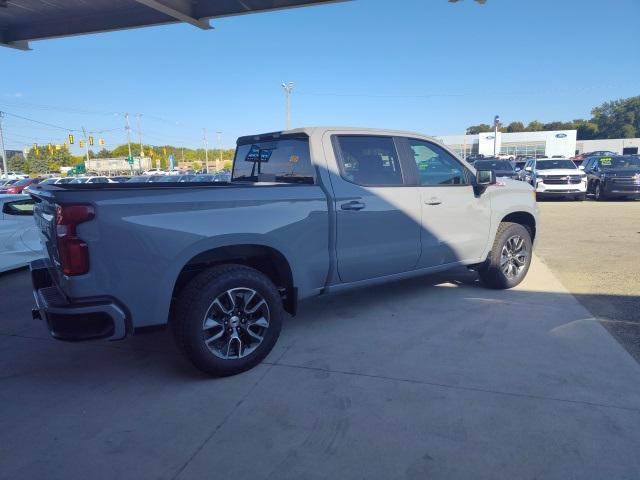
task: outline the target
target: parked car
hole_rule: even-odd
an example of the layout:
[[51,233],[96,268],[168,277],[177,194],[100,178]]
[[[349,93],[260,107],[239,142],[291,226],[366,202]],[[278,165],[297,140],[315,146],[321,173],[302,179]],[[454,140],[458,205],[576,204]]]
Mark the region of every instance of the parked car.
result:
[[217,182],[230,182],[231,180],[231,172],[227,172],[221,171],[223,172],[217,172],[214,176],[214,181]]
[[8,186],[0,188],[0,194],[18,194],[22,193],[25,188],[33,184],[38,184],[41,179],[37,178],[27,178],[18,180],[14,183]]
[[194,182],[214,182],[215,180],[215,175],[211,174],[196,174],[191,181]]
[[179,347],[195,366],[211,375],[232,375],[254,367],[271,351],[279,336],[284,310],[294,315],[300,299],[466,266],[477,270],[484,285],[505,290],[522,282],[530,265],[538,210],[530,185],[507,179],[498,186],[491,170],[476,170],[429,136],[395,131],[321,127],[249,136],[238,139],[231,184],[141,183],[134,188],[108,189],[100,185],[43,186],[31,193],[37,200],[35,212],[48,257],[31,265],[36,308],[33,317],[42,317],[55,338],[79,340],[99,338],[120,339],[153,326],[171,324]]
[[116,176],[112,177],[108,177],[114,182],[119,183],[124,183],[130,180],[132,178],[129,176]]
[[640,157],[636,156],[619,156],[588,157],[585,161],[582,167],[587,178],[587,192],[593,194],[596,200],[604,200],[614,197],[623,197],[636,199],[640,198]]
[[26,266],[32,261],[43,257],[43,253],[39,230],[33,220],[33,199],[27,195],[0,195],[0,272],[4,272],[9,270]]
[[106,183],[117,183],[106,176],[91,176],[89,177],[77,177],[68,183],[74,184],[83,183],[91,184]]
[[154,176],[161,175],[165,175],[168,173],[160,169],[149,169],[151,170],[144,171],[143,174],[145,175]]
[[11,185],[17,181],[16,179],[7,179],[5,180],[0,180],[0,189],[3,187],[7,187],[10,185]]
[[494,172],[497,177],[509,178],[514,179],[518,179],[518,175],[514,167],[511,162],[505,160],[495,159],[486,159],[482,160],[477,160],[474,164],[474,168],[481,170],[490,170]]
[[510,161],[515,159],[514,155],[508,154],[498,154],[494,157],[501,160],[505,160]]
[[484,159],[486,157],[482,154],[479,154],[474,153],[467,155],[466,160],[467,162],[472,164],[478,160]]
[[550,159],[533,159],[528,161],[525,165],[524,169],[519,173],[520,179],[531,184],[535,189],[537,197],[542,198],[547,197],[551,197],[571,199],[581,201],[585,200],[587,188],[586,176],[570,159],[564,158],[554,158]]
[[0,175],[0,178],[10,180],[19,180],[27,178],[29,178],[29,175],[22,172],[16,171],[10,171],[5,174]]
[[152,176],[146,175],[137,175],[130,178],[125,182],[130,183],[146,183],[150,181],[151,177]]

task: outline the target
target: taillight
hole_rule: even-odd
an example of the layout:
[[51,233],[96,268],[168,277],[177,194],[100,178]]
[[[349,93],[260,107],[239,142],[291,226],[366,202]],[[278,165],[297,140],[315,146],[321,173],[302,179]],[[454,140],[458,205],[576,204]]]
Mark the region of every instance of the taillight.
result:
[[17,188],[13,187],[9,188],[7,190],[8,195],[9,194],[14,194],[19,193]]
[[56,212],[56,219],[58,254],[63,273],[69,276],[86,274],[89,270],[89,256],[87,244],[77,236],[77,226],[94,218],[95,214],[93,207],[86,205],[65,205],[63,206],[58,206]]

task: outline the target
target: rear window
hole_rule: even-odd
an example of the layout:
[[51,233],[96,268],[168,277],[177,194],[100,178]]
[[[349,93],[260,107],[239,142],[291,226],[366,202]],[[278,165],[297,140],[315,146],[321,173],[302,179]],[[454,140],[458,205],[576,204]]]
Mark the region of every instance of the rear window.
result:
[[490,169],[503,170],[513,170],[511,163],[507,161],[498,160],[494,161],[483,160],[479,160],[474,163],[475,168],[480,169],[487,169],[492,170]]
[[260,141],[237,146],[232,175],[232,181],[257,181],[314,184],[314,172],[310,158],[308,138],[283,138],[269,141]]

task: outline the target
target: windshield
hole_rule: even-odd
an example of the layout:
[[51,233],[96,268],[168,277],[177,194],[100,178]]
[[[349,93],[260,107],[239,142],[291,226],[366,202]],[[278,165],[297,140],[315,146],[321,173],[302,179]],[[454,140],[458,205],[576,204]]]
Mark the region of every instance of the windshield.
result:
[[603,157],[598,160],[599,165],[604,169],[612,170],[619,169],[636,169],[640,167],[640,157]]
[[486,160],[478,160],[474,163],[474,167],[481,170],[485,169],[490,170],[514,170],[510,162],[501,160],[494,160],[490,161]]
[[83,183],[88,179],[85,177],[77,177],[79,178],[75,178],[71,181],[68,183],[74,184]]
[[537,161],[536,166],[537,170],[558,169],[575,169],[577,168],[573,161],[566,159],[559,159],[555,160],[551,160]]
[[13,186],[19,186],[28,185],[31,181],[31,179],[27,178],[28,179],[24,179],[20,180],[13,184]]
[[232,180],[253,181],[264,181],[294,183],[303,183],[314,184],[314,178],[313,168],[311,165],[308,138],[283,138],[270,141],[258,141],[251,143],[238,145],[236,152],[232,176]]

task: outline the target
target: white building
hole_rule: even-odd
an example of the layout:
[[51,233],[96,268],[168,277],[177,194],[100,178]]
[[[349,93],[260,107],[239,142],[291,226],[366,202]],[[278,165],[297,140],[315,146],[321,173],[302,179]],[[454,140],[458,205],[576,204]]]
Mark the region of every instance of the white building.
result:
[[560,130],[558,131],[549,131],[506,133],[497,132],[497,136],[492,132],[484,132],[474,135],[440,136],[436,138],[462,156],[463,152],[467,154],[476,153],[488,156],[493,156],[494,152],[500,154],[507,154],[513,156],[544,156],[551,157],[555,156],[572,157],[576,154],[576,146],[577,130]]
[[115,158],[94,158],[85,162],[85,165],[87,172],[94,172],[102,174],[107,174],[119,172],[129,172],[132,166],[134,171],[143,171],[151,169],[151,159],[147,157],[133,157],[134,164],[130,166],[126,157],[117,157]]
[[578,140],[576,144],[576,151],[580,153],[596,151],[612,151],[621,154],[638,154],[640,151],[640,138],[627,138],[625,139],[612,139],[590,140]]

